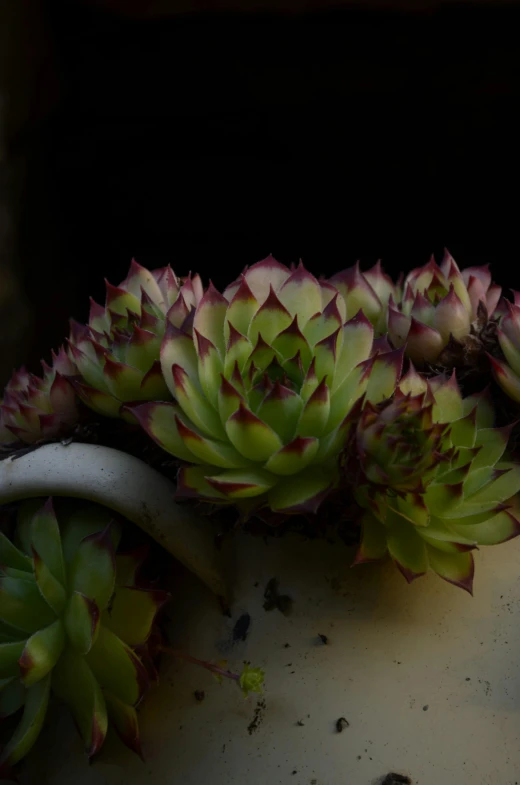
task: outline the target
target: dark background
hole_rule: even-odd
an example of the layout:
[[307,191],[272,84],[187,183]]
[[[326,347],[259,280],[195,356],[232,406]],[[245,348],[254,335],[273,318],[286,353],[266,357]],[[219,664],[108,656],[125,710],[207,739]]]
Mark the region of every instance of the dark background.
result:
[[[131,20],[61,2],[49,2],[63,96],[44,130],[25,198],[22,262],[25,287],[37,317],[29,359],[32,364],[66,335],[68,315],[86,320],[89,294],[102,301],[104,275],[116,284],[124,277],[132,256],[148,267],[170,263],[179,274],[197,270],[220,286],[270,252],[285,263],[301,258],[315,274],[330,273],[360,260],[366,268],[380,258],[390,274],[422,264],[446,245],[461,266],[491,262],[495,275],[505,286],[520,287],[518,264],[518,175],[520,71],[519,12],[517,8],[456,6],[416,13],[347,10],[287,17],[230,14],[182,16],[147,21]],[[40,237],[53,232],[52,255],[42,253]]]

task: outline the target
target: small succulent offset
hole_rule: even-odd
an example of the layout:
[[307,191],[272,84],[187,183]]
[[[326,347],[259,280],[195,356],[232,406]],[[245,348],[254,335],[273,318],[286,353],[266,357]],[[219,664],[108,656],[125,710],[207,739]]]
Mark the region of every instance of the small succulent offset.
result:
[[3,399],[0,406],[0,441],[5,443],[19,441],[30,444],[45,439],[57,437],[68,432],[75,424],[78,418],[77,401],[74,391],[66,378],[77,372],[74,364],[62,347],[57,354],[52,353],[52,367],[42,361],[43,374],[41,378],[21,368],[13,374],[5,389]]
[[500,359],[490,354],[489,357],[495,379],[505,393],[516,403],[520,403],[520,292],[514,292],[514,303],[510,302],[504,298],[501,302],[503,313],[499,321],[499,327],[497,331],[498,342],[503,354],[504,359]]
[[0,756],[0,770],[9,768],[27,754],[42,729],[51,692],[68,704],[83,739],[88,757],[94,755],[103,744],[109,719],[125,743],[136,752],[141,753],[136,707],[147,690],[151,675],[147,669],[146,645],[158,610],[169,597],[164,591],[137,588],[134,582],[143,557],[143,552],[115,555],[121,530],[105,509],[90,505],[70,511],[58,522],[50,499],[34,514],[34,503],[26,510],[22,507],[16,535],[17,546],[0,533],[0,716],[6,717],[23,707],[22,719]]
[[390,351],[385,341],[374,341],[374,327],[360,310],[352,289],[318,280],[301,265],[291,270],[270,257],[248,269],[221,294],[211,284],[194,311],[192,333],[169,321],[161,349],[162,372],[175,402],[153,402],[129,407],[149,435],[165,450],[187,464],[179,470],[178,495],[207,499],[216,503],[234,503],[249,511],[264,506],[282,513],[315,512],[338,478],[338,460],[349,425],[348,415],[360,397],[375,404],[392,395],[401,372],[402,350]]
[[161,372],[159,351],[168,315],[168,323],[189,332],[192,309],[202,297],[202,284],[198,274],[180,281],[169,267],[148,271],[133,260],[128,276],[118,287],[106,282],[106,302],[104,308],[92,300],[88,325],[81,325],[72,321],[68,349],[80,375],[70,378],[75,390],[84,403],[98,413],[111,417],[120,417],[122,403],[138,401],[170,399],[169,393]]
[[487,266],[469,267],[461,271],[452,256],[447,251],[439,267],[433,258],[425,266],[415,269],[406,277],[397,300],[391,295],[388,302],[387,326],[389,337],[395,347],[404,346],[407,356],[418,366],[428,363],[435,363],[444,360],[443,353],[450,344],[455,348],[482,351],[478,338],[486,326],[488,320],[494,313],[501,295],[501,288],[493,283]]
[[423,574],[430,568],[441,577],[471,592],[474,568],[471,551],[479,545],[497,544],[519,535],[520,525],[513,498],[520,489],[520,466],[508,459],[506,452],[510,428],[493,428],[493,410],[485,394],[462,398],[454,373],[450,378],[440,376],[425,380],[412,367],[399,384],[393,400],[379,406],[367,405],[360,415],[352,441],[344,456],[344,475],[357,484],[352,493],[365,512],[362,517],[362,539],[356,562],[372,561],[389,554],[409,582]]

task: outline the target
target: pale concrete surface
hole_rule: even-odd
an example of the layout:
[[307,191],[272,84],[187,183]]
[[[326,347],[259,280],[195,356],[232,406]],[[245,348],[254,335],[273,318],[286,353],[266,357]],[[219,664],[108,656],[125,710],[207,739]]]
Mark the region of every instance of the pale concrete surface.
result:
[[[342,545],[306,542],[292,536],[268,543],[242,534],[226,549],[236,566],[236,594],[231,619],[222,616],[210,594],[189,575],[176,583],[171,611],[171,642],[196,656],[227,660],[233,669],[246,659],[266,668],[265,708],[259,710],[259,728],[247,732],[258,705],[256,696],[245,700],[231,682],[220,687],[209,674],[191,665],[164,659],[161,668],[162,687],[150,694],[140,713],[146,763],[125,750],[117,739],[109,740],[96,763],[88,767],[75,729],[65,716],[57,712],[24,768],[21,785],[37,782],[55,785],[206,785],[376,785],[390,770],[408,774],[415,785],[516,785],[520,780],[520,540],[478,552],[474,598],[430,575],[409,586],[391,565],[348,568],[353,553]],[[295,600],[291,617],[263,610],[263,593],[268,580],[279,576],[281,589]],[[246,642],[232,643],[233,624],[245,611],[253,617]],[[340,734],[335,730],[336,720],[343,715],[351,725]],[[205,701],[197,704],[193,691],[205,690]],[[319,643],[318,632],[330,637],[328,646]]]

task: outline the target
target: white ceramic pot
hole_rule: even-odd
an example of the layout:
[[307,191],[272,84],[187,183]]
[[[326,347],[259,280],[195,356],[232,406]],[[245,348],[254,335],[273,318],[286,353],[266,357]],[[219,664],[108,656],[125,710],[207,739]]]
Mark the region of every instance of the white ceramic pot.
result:
[[[54,785],[348,785],[376,785],[391,771],[408,775],[415,785],[514,785],[520,782],[520,539],[476,554],[475,598],[431,575],[408,586],[391,564],[350,567],[353,551],[340,544],[306,541],[295,534],[267,541],[240,533],[225,546],[227,560],[233,564],[235,594],[231,619],[223,616],[212,594],[193,576],[184,572],[176,577],[170,615],[172,644],[202,658],[227,659],[230,667],[238,669],[245,658],[266,669],[265,696],[244,699],[232,681],[220,686],[209,673],[185,662],[164,659],[161,665],[161,688],[150,693],[140,712],[145,762],[128,752],[115,737],[108,740],[97,760],[89,767],[71,721],[58,711],[24,765],[22,784],[47,783]],[[280,579],[280,591],[291,596],[294,606],[290,615],[263,609],[264,588],[272,577]],[[233,642],[234,623],[245,612],[252,618],[246,641]],[[341,716],[350,724],[339,733],[335,725]],[[206,692],[202,703],[194,699],[195,690]],[[323,644],[318,634],[327,635],[329,644]]]

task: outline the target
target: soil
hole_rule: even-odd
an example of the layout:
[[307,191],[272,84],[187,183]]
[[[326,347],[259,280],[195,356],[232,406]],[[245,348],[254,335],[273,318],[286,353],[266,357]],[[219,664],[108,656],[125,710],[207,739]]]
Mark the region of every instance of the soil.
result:
[[390,773],[382,780],[381,785],[413,785],[411,778],[406,775],[399,774],[395,773]]
[[263,714],[266,708],[266,701],[262,699],[257,702],[252,720],[249,724],[247,729],[250,736],[256,731],[263,720]]

